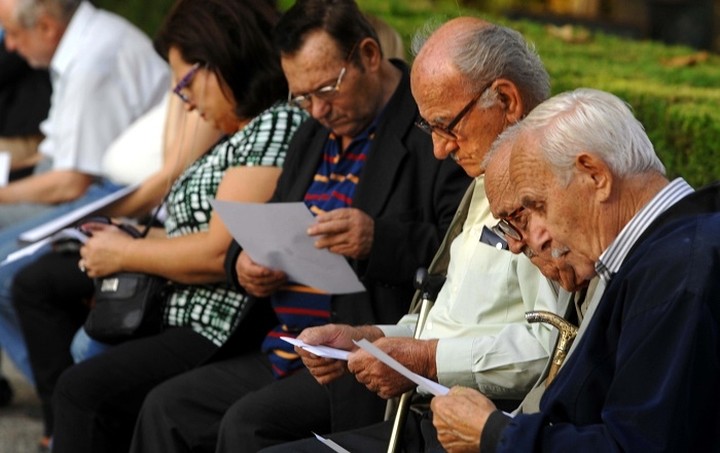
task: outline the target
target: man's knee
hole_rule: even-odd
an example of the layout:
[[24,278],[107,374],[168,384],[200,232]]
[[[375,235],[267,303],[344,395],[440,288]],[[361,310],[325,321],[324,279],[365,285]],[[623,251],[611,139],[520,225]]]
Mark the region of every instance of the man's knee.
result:
[[168,389],[167,386],[161,384],[150,391],[144,401],[141,410],[142,418],[149,417],[153,420],[163,420],[175,413],[174,409],[175,393]]
[[252,425],[263,426],[277,416],[278,409],[283,409],[263,398],[259,398],[256,394],[251,393],[239,400],[228,409],[223,417],[222,424],[224,428],[226,424],[231,429],[243,426],[248,426]]
[[53,403],[56,408],[67,407],[65,406],[70,405],[78,409],[87,410],[94,410],[100,408],[105,400],[105,396],[109,393],[99,384],[99,381],[93,373],[88,373],[84,363],[67,368],[60,376],[57,381],[53,395]]

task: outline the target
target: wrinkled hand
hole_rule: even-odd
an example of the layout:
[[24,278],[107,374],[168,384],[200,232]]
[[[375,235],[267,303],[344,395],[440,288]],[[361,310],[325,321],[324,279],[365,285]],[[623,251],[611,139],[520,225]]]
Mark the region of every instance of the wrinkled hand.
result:
[[[345,350],[352,350],[356,348],[352,340],[362,338],[358,330],[349,325],[329,324],[324,326],[308,328],[302,331],[297,338],[308,344],[315,345],[323,345]],[[331,359],[319,357],[299,347],[295,347],[295,350],[301,358],[303,362],[310,372],[319,383],[323,385],[327,384],[338,378],[347,372],[347,362],[342,360]]]
[[[348,364],[349,371],[355,374],[356,379],[382,398],[386,399],[394,397],[414,388],[415,384],[375,358],[364,350],[359,350],[351,354]],[[383,337],[374,342],[376,346],[415,373],[431,379],[436,379],[435,353],[437,340],[416,340],[409,338],[389,338]]]
[[431,403],[431,409],[433,413],[433,423],[437,431],[439,441],[448,453],[463,453],[470,452],[477,453],[480,449],[481,434],[490,414],[496,410],[495,405],[487,398],[476,390],[465,387],[453,387],[447,396],[436,396]]
[[271,269],[260,265],[256,263],[243,251],[240,255],[236,263],[236,270],[239,282],[249,294],[258,297],[265,297],[271,295],[286,282],[286,275],[281,271]]
[[374,238],[374,220],[368,215],[356,208],[341,208],[318,215],[315,224],[308,229],[309,236],[318,236],[314,246],[318,248],[325,248],[334,253],[356,259],[364,259],[369,256]]
[[80,250],[80,254],[81,258],[79,264],[80,268],[85,270],[88,276],[92,278],[103,277],[123,270],[122,258],[127,249],[129,243],[134,240],[131,236],[117,227],[112,225],[94,223],[82,225],[84,229],[92,233],[92,235],[83,246]]

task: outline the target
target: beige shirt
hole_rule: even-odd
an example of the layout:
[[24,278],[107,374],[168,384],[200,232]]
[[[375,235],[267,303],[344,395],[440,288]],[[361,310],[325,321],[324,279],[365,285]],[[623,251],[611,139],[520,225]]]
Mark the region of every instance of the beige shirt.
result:
[[[496,221],[491,215],[484,188],[484,177],[478,177],[463,231],[452,241],[447,278],[428,317],[421,338],[439,338],[436,359],[439,382],[446,386],[461,385],[477,388],[491,398],[520,399],[529,391],[543,369],[551,350],[549,327],[541,324],[527,324],[524,313],[531,310],[557,311],[557,290],[526,257],[480,242],[483,226],[491,227]],[[387,336],[412,336],[416,315],[407,315],[395,326],[380,326]]]

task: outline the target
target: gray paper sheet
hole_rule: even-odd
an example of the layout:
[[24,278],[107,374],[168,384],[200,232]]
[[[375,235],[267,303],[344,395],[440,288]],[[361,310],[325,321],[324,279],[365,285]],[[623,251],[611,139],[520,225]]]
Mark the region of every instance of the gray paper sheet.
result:
[[321,290],[331,294],[343,294],[361,292],[366,290],[344,257],[314,246],[315,238],[308,236],[306,231],[314,222],[314,218],[303,202],[287,203],[246,203],[217,200],[211,200],[212,205],[232,235],[254,261],[259,264],[270,268],[285,271],[289,280]]

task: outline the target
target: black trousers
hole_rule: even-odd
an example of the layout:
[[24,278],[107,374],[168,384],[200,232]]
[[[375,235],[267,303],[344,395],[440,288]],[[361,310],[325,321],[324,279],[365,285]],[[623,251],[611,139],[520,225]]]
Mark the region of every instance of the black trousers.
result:
[[172,377],[195,368],[207,360],[218,349],[215,344],[187,327],[170,328],[156,335],[120,344],[106,352],[67,369],[58,380],[53,400],[55,420],[55,430],[53,440],[53,453],[108,453],[128,451],[136,419],[144,398],[152,388]]
[[265,447],[309,436],[312,431],[321,432],[354,428],[382,420],[385,402],[368,391],[349,375],[326,387],[318,384],[305,368],[279,381],[273,378],[267,358],[258,351],[204,366],[173,379],[154,389],[146,399],[136,426],[131,453],[180,452],[255,452]]
[[51,399],[57,380],[62,372],[73,364],[70,352],[70,344],[77,330],[85,321],[88,311],[88,302],[93,292],[93,281],[78,269],[79,254],[51,252],[42,256],[16,274],[13,285],[13,303],[19,319],[27,347],[36,387],[42,406],[45,435],[50,436],[53,431],[53,423]]
[[[428,411],[417,412],[409,411],[403,431],[398,451],[406,453],[441,453],[445,451],[437,439],[437,433],[432,423],[432,414]],[[386,452],[391,435],[394,419],[389,420],[354,430],[331,434],[323,437],[330,439],[342,447],[352,452]],[[322,445],[316,438],[311,438],[263,449],[261,453],[294,453],[326,451],[331,451]]]

